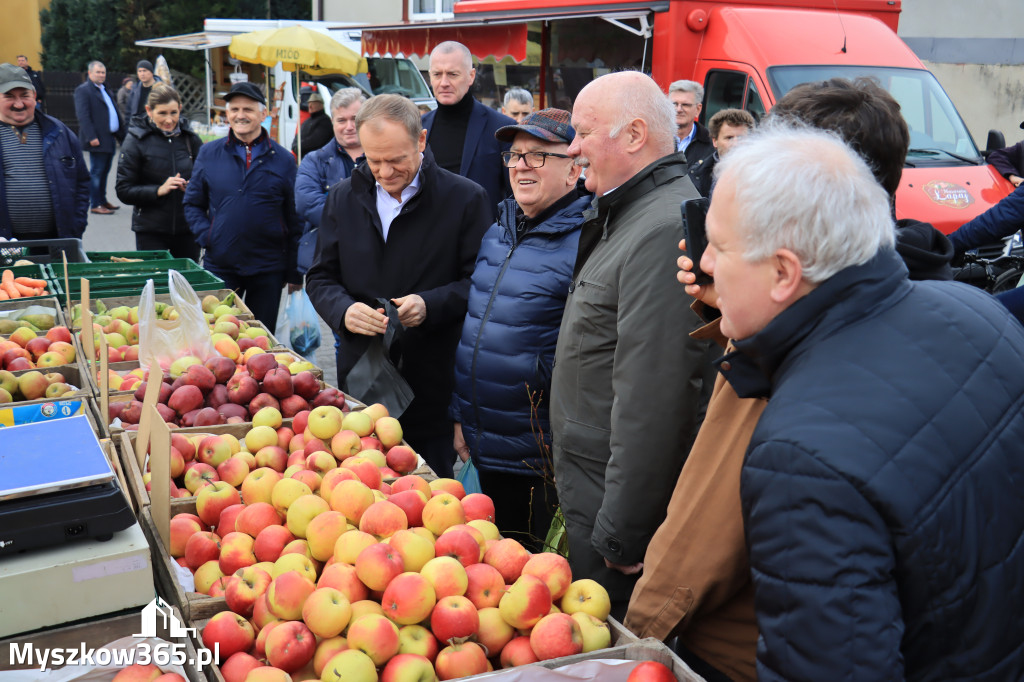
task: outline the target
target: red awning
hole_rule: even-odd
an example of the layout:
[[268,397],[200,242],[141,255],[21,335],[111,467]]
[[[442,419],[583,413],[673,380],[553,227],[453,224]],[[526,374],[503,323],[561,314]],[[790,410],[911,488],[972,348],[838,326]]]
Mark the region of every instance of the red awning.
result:
[[509,56],[517,62],[526,60],[527,26],[524,22],[519,24],[413,27],[396,30],[363,29],[362,34],[363,53],[369,55],[397,54],[427,56],[440,42],[455,41],[465,44],[472,54],[480,59],[493,55],[497,61]]

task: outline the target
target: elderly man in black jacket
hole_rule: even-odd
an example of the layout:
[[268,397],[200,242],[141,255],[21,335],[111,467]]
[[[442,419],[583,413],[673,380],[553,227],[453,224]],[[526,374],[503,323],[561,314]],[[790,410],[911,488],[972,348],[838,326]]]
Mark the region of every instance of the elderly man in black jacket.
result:
[[455,454],[452,442],[453,425],[446,412],[453,387],[453,363],[476,257],[482,235],[491,222],[492,211],[485,190],[473,182],[438,167],[426,147],[426,136],[417,107],[409,100],[398,95],[379,95],[364,103],[355,120],[366,162],[330,191],[322,217],[315,260],[307,275],[307,291],[319,315],[341,336],[338,363],[339,385],[345,386],[344,378],[375,337],[384,333],[389,320],[377,299],[388,299],[397,307],[401,330],[400,357],[393,359],[416,396],[401,417],[406,438],[440,476],[451,476]]

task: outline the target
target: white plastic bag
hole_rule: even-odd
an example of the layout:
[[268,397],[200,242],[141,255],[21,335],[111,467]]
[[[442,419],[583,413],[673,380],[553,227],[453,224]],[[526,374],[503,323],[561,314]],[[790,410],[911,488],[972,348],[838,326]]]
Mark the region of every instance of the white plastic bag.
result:
[[179,315],[176,320],[164,320],[157,317],[153,280],[148,280],[141,295],[139,305],[139,360],[142,367],[146,367],[155,361],[166,374],[174,360],[186,356],[194,356],[204,361],[217,355],[212,340],[210,330],[197,295],[183,276],[175,270],[169,270],[168,275],[168,285],[171,303]]

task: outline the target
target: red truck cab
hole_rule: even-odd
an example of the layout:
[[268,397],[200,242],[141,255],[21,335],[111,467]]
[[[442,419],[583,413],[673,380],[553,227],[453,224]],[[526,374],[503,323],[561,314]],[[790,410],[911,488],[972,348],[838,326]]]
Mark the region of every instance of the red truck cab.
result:
[[910,131],[910,150],[896,199],[897,217],[923,220],[947,234],[992,206],[1014,189],[997,171],[985,163],[953,103],[933,75],[894,32],[900,5],[891,2],[841,1],[832,9],[812,9],[821,2],[722,2],[685,0],[673,2],[671,11],[655,17],[652,76],[662,84],[685,77],[705,85],[704,120],[725,107],[744,108],[759,116],[771,108],[775,101],[797,84],[839,77],[873,76],[899,101]]

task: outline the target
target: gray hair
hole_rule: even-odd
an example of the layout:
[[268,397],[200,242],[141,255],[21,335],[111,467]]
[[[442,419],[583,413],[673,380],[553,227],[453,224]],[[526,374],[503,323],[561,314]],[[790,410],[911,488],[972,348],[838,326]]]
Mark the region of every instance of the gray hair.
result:
[[645,77],[634,87],[617,90],[617,104],[619,108],[619,119],[609,130],[609,137],[615,139],[633,119],[642,119],[646,122],[652,144],[661,149],[663,154],[670,154],[675,148],[676,127],[674,106],[663,94],[653,79],[639,72],[635,72]]
[[367,98],[361,89],[353,87],[343,88],[334,93],[330,101],[330,111],[332,115],[338,108],[346,108],[358,102],[365,102]]
[[462,57],[463,65],[467,71],[473,69],[472,55],[469,49],[461,43],[454,41],[445,41],[438,44],[431,53],[431,58],[436,54],[446,54],[457,53]]
[[702,103],[704,96],[704,88],[700,83],[690,80],[678,80],[671,83],[668,90],[669,94],[676,92],[685,92],[694,94],[697,102]]
[[91,60],[87,65],[87,71],[92,71],[94,66],[97,65],[102,66],[105,70],[105,66],[102,61],[96,60]]
[[715,171],[721,177],[728,177],[735,192],[733,200],[737,210],[737,227],[744,244],[744,260],[758,263],[783,248],[793,251],[803,266],[803,278],[812,283],[821,283],[846,268],[865,263],[881,251],[894,249],[895,231],[886,191],[880,186],[864,160],[833,133],[813,128],[781,124],[766,126],[750,135],[717,163]]
[[505,94],[503,101],[503,106],[507,108],[513,100],[521,104],[526,105],[533,106],[534,100],[530,92],[521,88],[510,88]]
[[382,94],[369,98],[356,115],[356,124],[357,132],[361,130],[364,124],[379,119],[389,120],[405,127],[413,141],[418,141],[420,134],[423,129],[420,110],[412,101],[405,97],[395,94]]

